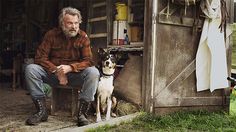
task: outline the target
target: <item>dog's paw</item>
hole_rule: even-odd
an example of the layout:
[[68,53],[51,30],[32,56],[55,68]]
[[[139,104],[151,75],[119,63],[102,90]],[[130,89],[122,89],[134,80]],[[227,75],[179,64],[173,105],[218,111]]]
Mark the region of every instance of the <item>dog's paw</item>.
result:
[[102,121],[101,117],[97,117],[96,120],[96,122],[101,122]]
[[118,116],[114,113],[111,113],[112,118],[113,117],[117,117]]
[[96,122],[101,122],[103,120],[99,119],[96,119]]
[[110,120],[110,116],[108,116],[107,118],[106,116],[106,121],[109,120]]

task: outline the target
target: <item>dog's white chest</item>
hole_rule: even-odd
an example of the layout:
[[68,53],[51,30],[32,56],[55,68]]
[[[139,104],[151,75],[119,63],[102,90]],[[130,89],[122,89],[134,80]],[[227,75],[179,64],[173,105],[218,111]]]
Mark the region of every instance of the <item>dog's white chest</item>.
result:
[[111,77],[101,77],[99,83],[98,90],[99,92],[104,91],[106,91],[112,93],[114,88],[113,83],[113,76],[109,76]]

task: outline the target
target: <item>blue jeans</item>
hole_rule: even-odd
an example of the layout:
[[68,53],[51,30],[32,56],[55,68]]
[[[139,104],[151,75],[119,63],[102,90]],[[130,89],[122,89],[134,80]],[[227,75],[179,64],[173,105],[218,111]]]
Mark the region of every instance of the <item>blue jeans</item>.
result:
[[[67,73],[68,83],[69,86],[79,86],[81,87],[78,99],[84,99],[84,100],[89,102],[94,100],[94,96],[96,92],[97,86],[98,88],[98,83],[100,75],[98,69],[93,66],[94,67],[89,67],[80,72],[75,72]],[[53,86],[53,85],[57,85],[59,84],[59,80],[58,80],[56,75],[54,74],[49,74],[44,70],[42,66],[35,64],[30,64],[26,66],[25,71],[25,75],[26,85],[33,99],[36,98],[41,98],[46,96],[43,90],[43,83],[47,83]]]

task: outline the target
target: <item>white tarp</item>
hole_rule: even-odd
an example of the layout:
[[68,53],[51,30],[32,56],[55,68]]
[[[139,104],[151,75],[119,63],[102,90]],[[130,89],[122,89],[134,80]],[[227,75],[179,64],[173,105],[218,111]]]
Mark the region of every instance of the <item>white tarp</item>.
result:
[[228,74],[227,71],[226,52],[224,36],[224,32],[220,32],[219,26],[221,22],[221,15],[220,0],[202,0],[201,4],[201,8],[204,13],[207,17],[204,22],[203,28],[196,57],[196,67],[197,87],[197,91],[201,91],[205,90],[210,89],[211,92],[215,90],[215,89],[219,89],[229,87],[227,79]]

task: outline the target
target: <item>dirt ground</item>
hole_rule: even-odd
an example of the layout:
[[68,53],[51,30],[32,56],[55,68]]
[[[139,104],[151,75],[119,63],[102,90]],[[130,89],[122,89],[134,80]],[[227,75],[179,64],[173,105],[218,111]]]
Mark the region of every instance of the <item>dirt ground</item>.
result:
[[[76,120],[72,118],[69,112],[65,112],[59,111],[56,116],[52,116],[50,115],[47,122],[40,123],[39,125],[35,126],[29,126],[25,125],[25,120],[32,114],[36,111],[34,106],[31,100],[30,95],[28,95],[26,90],[20,88],[16,89],[17,90],[13,92],[10,84],[1,84],[0,89],[0,98],[1,102],[0,109],[0,131],[11,131],[24,132],[31,131],[29,132],[36,131],[36,132],[43,131],[49,131],[58,130],[62,128],[73,126],[76,126]],[[47,108],[50,108],[50,100],[47,100]]]
[[[36,111],[29,94],[28,94],[27,90],[21,88],[17,88],[16,91],[12,91],[12,89],[10,83],[0,83],[0,98],[1,102],[0,109],[0,131],[7,132],[9,131],[14,132],[14,131],[21,132],[29,132],[50,131],[55,131],[59,130],[63,128],[76,127],[76,119],[72,117],[70,112],[62,111],[58,111],[55,116],[49,115],[48,121],[46,122],[40,123],[39,125],[35,126],[29,126],[25,125],[25,120]],[[137,107],[121,100],[118,104],[117,109],[117,113],[118,117],[134,113],[138,111]],[[89,119],[92,123],[95,123],[95,117],[92,113]],[[50,113],[50,99],[47,99],[47,107]]]

